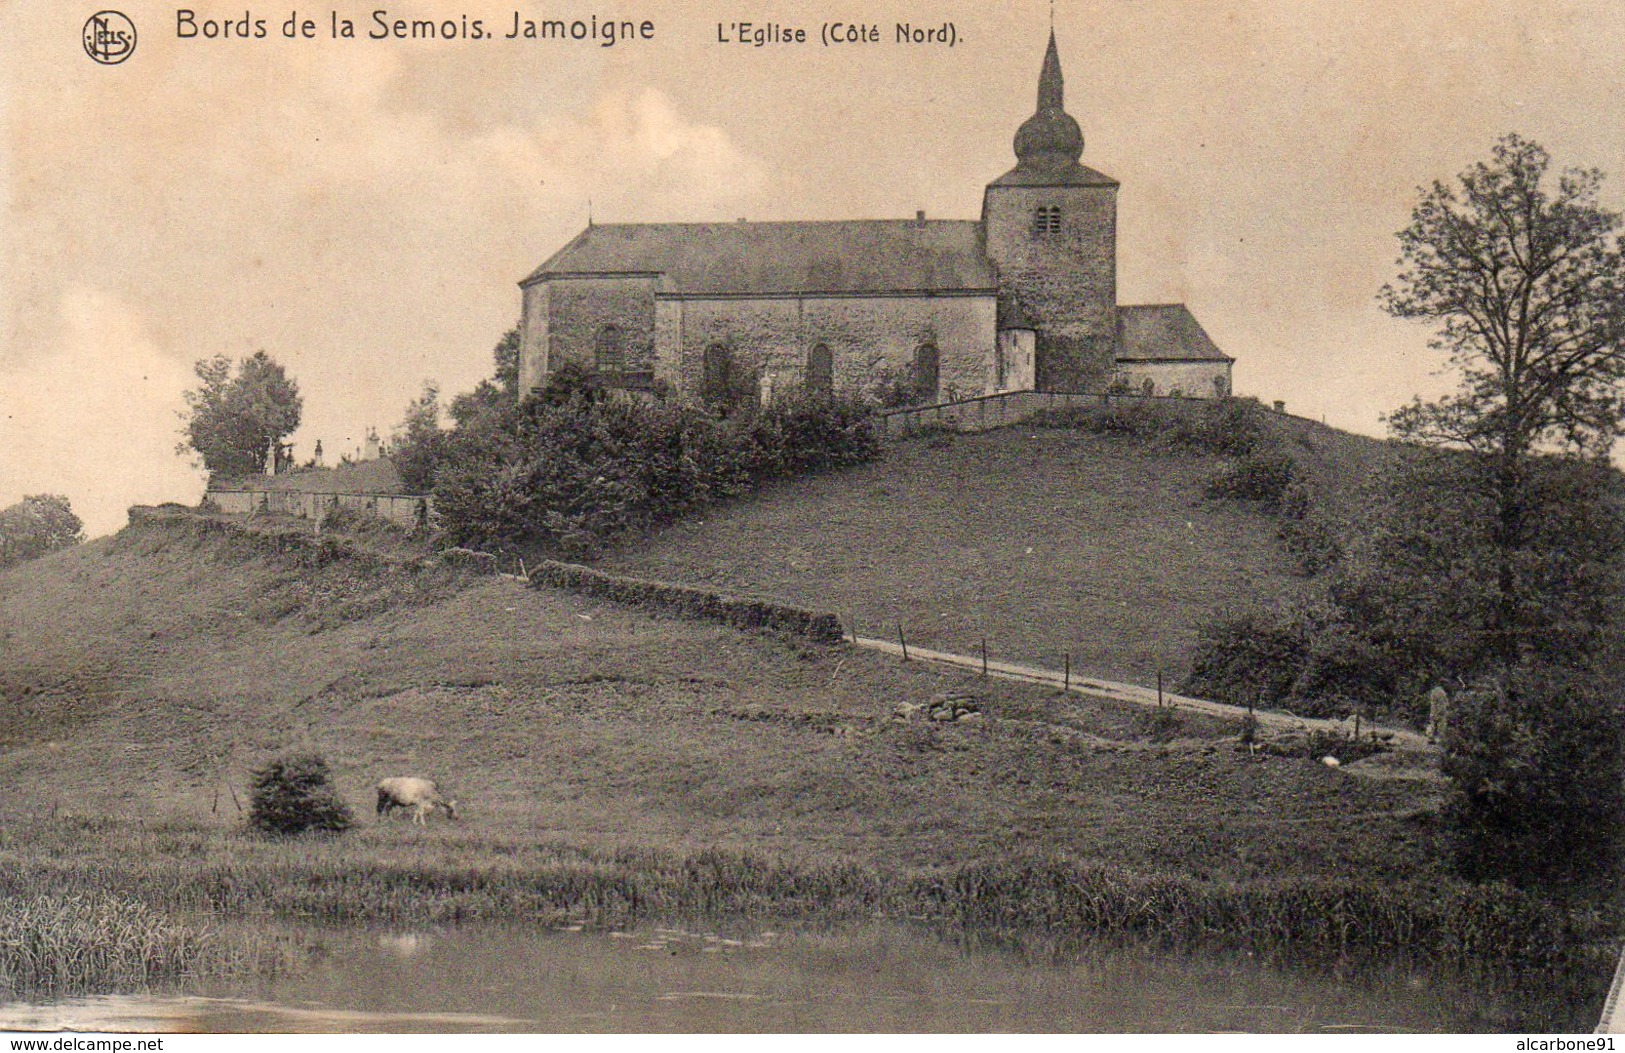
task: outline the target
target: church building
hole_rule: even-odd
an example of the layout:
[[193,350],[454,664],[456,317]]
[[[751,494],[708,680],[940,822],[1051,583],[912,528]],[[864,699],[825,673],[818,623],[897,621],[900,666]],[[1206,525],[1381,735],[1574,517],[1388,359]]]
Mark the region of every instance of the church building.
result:
[[1116,287],[1116,180],[1081,164],[1084,141],[1078,122],[1064,110],[1062,70],[1052,31],[1040,74],[1036,111],[1014,135],[1015,167],[985,187],[980,221],[925,219],[782,222],[590,224],[522,282],[521,391],[539,387],[565,362],[578,363],[614,387],[668,390],[716,404],[796,389],[866,395],[890,404],[943,402],[1005,391],[1106,391],[1221,397],[1230,393],[1232,359],[1220,351],[1183,304],[1119,306]]

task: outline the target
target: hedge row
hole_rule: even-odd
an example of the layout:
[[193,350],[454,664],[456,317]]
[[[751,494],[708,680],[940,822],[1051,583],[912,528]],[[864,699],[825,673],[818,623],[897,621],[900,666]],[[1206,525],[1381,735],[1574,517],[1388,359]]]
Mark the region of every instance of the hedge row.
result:
[[735,597],[696,587],[614,575],[580,565],[548,560],[528,569],[532,584],[551,586],[623,604],[718,622],[749,631],[768,631],[796,635],[822,643],[839,643],[845,636],[837,615],[812,611],[776,602]]
[[433,496],[440,529],[445,542],[490,551],[541,552],[564,559],[591,560],[622,538],[674,521],[702,507],[748,495],[771,481],[863,464],[880,455],[879,432],[871,407],[848,400],[785,396],[763,406],[740,406],[725,418],[696,405],[617,397],[562,369],[540,394],[475,415],[444,438],[435,468]]

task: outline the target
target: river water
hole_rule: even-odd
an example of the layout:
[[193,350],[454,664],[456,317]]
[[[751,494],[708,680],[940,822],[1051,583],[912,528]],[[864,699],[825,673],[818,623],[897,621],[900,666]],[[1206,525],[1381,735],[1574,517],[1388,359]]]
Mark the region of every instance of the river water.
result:
[[1490,995],[1401,973],[1357,981],[1264,966],[1242,956],[1172,957],[1136,949],[1093,952],[1064,961],[1038,960],[1001,948],[967,949],[909,925],[873,923],[822,932],[728,934],[665,928],[620,932],[480,926],[417,930],[307,928],[296,931],[305,965],[285,976],[226,985],[203,983],[179,993],[104,996],[53,1003],[0,1005],[0,1030],[84,1030],[189,1032],[640,1032],[829,1032],[1387,1032],[1475,1030],[1500,1015]]

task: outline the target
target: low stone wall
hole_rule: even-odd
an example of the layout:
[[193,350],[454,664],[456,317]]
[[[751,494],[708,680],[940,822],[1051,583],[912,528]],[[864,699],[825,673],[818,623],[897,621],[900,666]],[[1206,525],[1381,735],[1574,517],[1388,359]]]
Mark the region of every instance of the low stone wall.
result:
[[250,514],[258,512],[291,514],[302,518],[317,518],[331,509],[342,508],[373,513],[408,529],[427,524],[433,512],[433,498],[425,495],[399,495],[252,489],[209,489],[204,498],[221,512],[233,514]]
[[779,632],[804,637],[820,643],[837,643],[843,641],[845,633],[837,616],[770,601],[735,597],[697,587],[614,575],[583,566],[548,560],[528,568],[531,584],[555,587],[619,603],[718,622],[749,631]]
[[1122,402],[1190,402],[1211,401],[1190,396],[1150,395],[1123,393],[1082,393],[1017,391],[975,397],[956,402],[884,411],[881,415],[881,436],[883,441],[894,441],[937,428],[966,433],[975,433],[1018,424],[1041,412],[1079,406],[1105,406]]
[[881,415],[882,439],[892,442],[934,428],[944,428],[959,432],[980,432],[1019,423],[1040,411],[1078,405],[1100,405],[1103,396],[1090,394],[1023,391],[980,396],[957,402],[889,410]]

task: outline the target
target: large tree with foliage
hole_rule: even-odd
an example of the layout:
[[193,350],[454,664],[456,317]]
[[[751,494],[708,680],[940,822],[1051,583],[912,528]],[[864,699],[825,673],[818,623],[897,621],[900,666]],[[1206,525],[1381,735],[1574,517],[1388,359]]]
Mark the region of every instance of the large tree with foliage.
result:
[[1429,443],[1459,446],[1514,461],[1542,447],[1605,454],[1625,426],[1625,251],[1618,236],[1620,216],[1597,203],[1601,173],[1572,169],[1549,181],[1550,157],[1541,146],[1510,134],[1495,145],[1491,162],[1479,162],[1459,176],[1459,188],[1435,182],[1413,211],[1411,222],[1400,234],[1402,274],[1381,293],[1386,308],[1398,317],[1436,322],[1440,327],[1433,346],[1448,353],[1462,380],[1458,391],[1435,402],[1416,401],[1390,417],[1396,434]]
[[225,354],[195,362],[194,370],[201,385],[184,393],[188,409],[182,412],[187,440],[177,445],[178,454],[196,453],[203,467],[214,476],[239,477],[262,471],[275,444],[298,427],[303,403],[296,383],[264,350],[233,364]]
[[[1621,531],[1620,477],[1603,462],[1625,427],[1625,256],[1619,215],[1599,204],[1600,172],[1572,170],[1551,177],[1551,158],[1541,146],[1510,134],[1452,185],[1434,182],[1399,235],[1401,275],[1381,296],[1391,314],[1437,324],[1434,347],[1447,353],[1460,384],[1436,402],[1418,399],[1389,418],[1394,435],[1423,445],[1464,451],[1447,475],[1425,482],[1442,515],[1406,522],[1387,546],[1376,536],[1371,561],[1339,598],[1365,630],[1391,622],[1387,636],[1408,661],[1469,682],[1445,743],[1458,862],[1472,875],[1523,880],[1609,874],[1617,862],[1622,736],[1607,684],[1618,668],[1607,642],[1618,634]],[[1529,861],[1554,855],[1576,864],[1560,875]]]
[[1402,274],[1381,293],[1386,308],[1398,317],[1435,322],[1439,327],[1432,346],[1446,352],[1461,381],[1456,391],[1432,403],[1418,399],[1389,417],[1395,436],[1429,445],[1460,448],[1480,454],[1492,464],[1493,544],[1499,555],[1496,624],[1503,658],[1514,658],[1518,609],[1517,553],[1528,544],[1531,519],[1528,471],[1531,456],[1543,451],[1604,457],[1625,428],[1625,252],[1619,236],[1620,216],[1598,204],[1600,172],[1571,170],[1549,180],[1550,157],[1541,146],[1510,134],[1496,144],[1490,161],[1473,164],[1452,187],[1436,181],[1414,210],[1410,224],[1399,233]]
[[72,512],[68,499],[61,495],[41,494],[26,496],[16,504],[0,510],[0,568],[38,557],[54,550],[77,544],[83,540],[82,521]]

